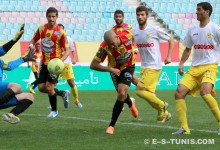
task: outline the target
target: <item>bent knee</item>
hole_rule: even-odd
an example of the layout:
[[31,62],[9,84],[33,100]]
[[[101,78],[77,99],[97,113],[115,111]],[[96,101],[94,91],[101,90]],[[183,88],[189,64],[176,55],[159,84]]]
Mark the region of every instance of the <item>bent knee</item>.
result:
[[175,95],[175,99],[184,99],[186,95],[185,93],[177,89],[175,92],[174,97]]

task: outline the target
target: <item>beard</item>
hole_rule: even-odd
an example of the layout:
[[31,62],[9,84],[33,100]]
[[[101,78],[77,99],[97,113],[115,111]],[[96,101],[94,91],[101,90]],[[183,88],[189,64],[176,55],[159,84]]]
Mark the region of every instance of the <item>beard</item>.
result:
[[138,21],[138,24],[141,25],[145,25],[147,21],[148,20],[143,20],[145,21]]
[[118,26],[122,25],[123,21],[116,21],[116,23]]

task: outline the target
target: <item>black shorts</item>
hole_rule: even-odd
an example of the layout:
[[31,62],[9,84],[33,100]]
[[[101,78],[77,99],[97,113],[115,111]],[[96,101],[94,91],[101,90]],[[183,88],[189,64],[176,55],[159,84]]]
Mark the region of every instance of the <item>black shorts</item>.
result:
[[47,69],[47,65],[41,65],[40,72],[39,73],[38,84],[45,83],[48,81],[49,82],[54,84],[58,83],[58,76],[57,75],[53,75],[50,73],[49,72]]
[[135,65],[131,66],[121,71],[121,72],[120,76],[116,76],[115,74],[111,73],[110,74],[114,85],[116,90],[118,89],[118,84],[121,83],[128,85],[130,87],[133,77],[133,74],[135,69]]

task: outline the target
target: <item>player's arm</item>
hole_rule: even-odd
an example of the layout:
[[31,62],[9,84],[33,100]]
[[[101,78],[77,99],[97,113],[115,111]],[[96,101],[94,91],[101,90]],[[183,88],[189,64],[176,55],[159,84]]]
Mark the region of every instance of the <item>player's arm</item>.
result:
[[20,39],[24,32],[24,24],[22,24],[19,31],[18,31],[13,39],[3,45],[1,51],[0,52],[0,56],[2,56],[8,52],[16,42]]
[[70,50],[66,35],[65,31],[61,37],[60,42],[61,49],[62,47],[64,50],[64,51],[62,55],[61,60],[64,61],[70,54]]
[[29,50],[21,57],[15,60],[8,62],[4,62],[3,60],[3,65],[4,63],[3,68],[4,70],[8,70],[10,71],[16,68],[23,63],[29,61],[33,61],[35,60],[35,56],[34,51],[35,50],[31,49]]
[[185,48],[185,49],[181,58],[181,60],[179,64],[179,69],[178,70],[180,75],[183,75],[184,73],[184,64],[189,57],[191,53],[192,48]]
[[76,51],[74,51],[76,50],[72,51],[72,57],[73,55],[72,64],[76,64]]
[[171,63],[172,52],[173,52],[174,47],[174,43],[175,43],[173,38],[171,37],[168,41],[169,45],[168,52],[167,56],[164,62],[166,64],[164,65]]

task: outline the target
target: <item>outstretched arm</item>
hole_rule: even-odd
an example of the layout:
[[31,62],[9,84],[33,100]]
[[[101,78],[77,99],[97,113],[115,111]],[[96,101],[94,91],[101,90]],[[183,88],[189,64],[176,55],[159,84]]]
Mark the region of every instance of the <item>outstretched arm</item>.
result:
[[2,56],[8,52],[16,42],[20,39],[24,32],[24,24],[22,24],[20,30],[18,31],[13,39],[3,45],[2,47],[4,51],[5,52],[0,52],[0,56]]

